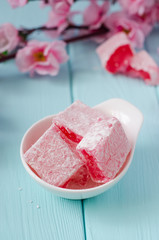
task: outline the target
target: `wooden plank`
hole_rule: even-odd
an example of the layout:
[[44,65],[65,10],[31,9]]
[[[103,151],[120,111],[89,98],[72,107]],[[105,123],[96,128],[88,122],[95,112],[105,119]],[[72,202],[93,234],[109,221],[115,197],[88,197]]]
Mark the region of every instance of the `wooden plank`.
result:
[[[23,168],[20,158],[19,152],[20,146],[20,142],[25,131],[36,121],[48,115],[56,113],[66,108],[71,103],[70,90],[70,79],[67,64],[63,66],[58,76],[53,78],[48,76],[30,78],[28,74],[23,74],[19,73],[12,60],[4,64],[0,64],[0,239],[11,240],[27,240],[44,239],[48,240],[75,239],[84,239],[83,221],[81,201],[71,201],[56,197],[51,193],[42,188],[33,181]],[[29,7],[29,5],[19,10],[15,10],[14,15],[10,9],[6,0],[1,6],[0,10],[6,13],[6,16],[0,14],[0,19],[6,21],[11,21],[16,24],[22,24],[23,20],[26,22],[32,21],[31,24],[37,24],[41,17],[37,4],[40,3],[35,3]],[[36,208],[38,204],[40,208]],[[37,13],[35,17],[35,12]]]
[[86,230],[86,236],[88,240],[96,240],[94,239],[106,240],[123,239],[121,240],[132,239],[158,239],[159,235],[159,231],[158,227],[159,221],[159,207],[158,209],[159,195],[158,187],[159,183],[159,164],[158,160],[159,152],[158,144],[159,132],[159,123],[158,119],[159,113],[159,108],[154,87],[147,86],[143,81],[122,76],[113,76],[102,69],[95,52],[96,44],[89,41],[72,44],[70,49],[73,83],[73,96],[74,100],[79,99],[91,106],[95,105],[110,98],[118,97],[129,101],[141,110],[144,115],[144,124],[137,143],[133,161],[127,174],[118,184],[108,191],[97,197],[90,199],[84,201],[84,206]]

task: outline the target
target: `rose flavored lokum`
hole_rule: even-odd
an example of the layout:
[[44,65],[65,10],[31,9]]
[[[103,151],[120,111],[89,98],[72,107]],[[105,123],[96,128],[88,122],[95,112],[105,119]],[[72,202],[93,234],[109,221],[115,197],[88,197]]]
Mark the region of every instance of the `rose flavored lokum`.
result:
[[148,53],[144,50],[141,51],[137,53],[133,56],[127,69],[127,74],[133,77],[139,77],[145,80],[146,83],[151,85],[155,85],[159,84],[159,68],[155,62]]
[[78,100],[78,101],[75,102],[64,111],[56,115],[53,119],[53,121],[55,124],[66,136],[68,138],[74,142],[79,143],[87,132],[93,123],[95,123],[98,118],[103,118],[107,119],[107,118],[103,113],[98,110],[96,110],[84,104]]
[[79,171],[68,181],[64,187],[68,189],[86,189],[99,186],[100,184],[101,186],[101,183],[97,183],[93,181],[92,180],[90,176],[87,168],[86,165],[83,165],[83,167],[81,167]]
[[[42,179],[48,183],[57,186],[62,187],[66,186],[67,182],[76,175],[77,178],[80,179],[80,184],[84,185],[87,179],[87,172],[82,172],[83,166],[83,162],[80,157],[76,150],[76,144],[70,143],[63,133],[53,124],[51,126],[32,146],[29,150],[27,150],[24,156],[27,163],[34,173]],[[78,173],[79,170],[79,175]]]
[[86,160],[86,164],[89,171],[91,177],[93,181],[100,183],[106,182],[114,178],[122,166],[125,161],[128,154],[130,150],[130,145],[123,129],[120,122],[115,118],[113,117],[106,121],[101,119],[96,122],[89,130],[82,140],[77,146],[77,151],[82,154]]
[[84,189],[97,186],[111,179],[115,176],[122,166],[130,149],[130,146],[120,123],[116,118],[109,119],[98,110],[92,109],[79,101],[77,101],[68,108],[54,117],[53,122],[49,129],[40,137],[24,155],[27,163],[35,174],[48,183],[57,186],[72,189]]
[[130,44],[130,42],[127,37],[125,33],[118,33],[116,34],[107,40],[101,45],[96,50],[99,57],[104,68],[106,68],[109,72],[113,73],[122,72],[125,70],[128,65],[131,58],[134,54],[134,53]]

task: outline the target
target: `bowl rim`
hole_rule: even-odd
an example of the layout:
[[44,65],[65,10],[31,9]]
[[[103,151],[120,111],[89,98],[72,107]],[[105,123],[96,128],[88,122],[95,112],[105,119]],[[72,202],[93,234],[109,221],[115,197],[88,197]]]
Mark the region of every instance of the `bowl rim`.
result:
[[56,115],[54,113],[53,115],[49,115],[37,121],[28,128],[28,129],[24,134],[21,141],[20,148],[20,155],[22,163],[25,169],[32,178],[37,182],[44,187],[59,193],[74,193],[75,195],[81,193],[81,194],[88,193],[92,193],[95,191],[97,191],[103,189],[107,189],[111,187],[119,181],[126,173],[132,161],[132,157],[134,152],[135,146],[131,149],[129,159],[126,164],[122,171],[113,179],[108,182],[107,182],[95,187],[84,189],[70,189],[58,187],[50,184],[46,182],[42,179],[37,176],[30,168],[27,164],[24,158],[23,146],[26,138],[28,135],[36,125],[41,123],[43,121],[47,120],[47,119],[52,117]]

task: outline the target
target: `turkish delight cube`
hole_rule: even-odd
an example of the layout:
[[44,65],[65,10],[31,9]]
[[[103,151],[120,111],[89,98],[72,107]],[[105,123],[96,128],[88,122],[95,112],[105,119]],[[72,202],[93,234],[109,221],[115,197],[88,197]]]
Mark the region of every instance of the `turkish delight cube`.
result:
[[104,68],[108,70],[108,71],[112,73],[123,72],[126,68],[128,65],[131,58],[134,54],[133,50],[131,46],[130,42],[127,37],[124,33],[121,32],[116,34],[107,40],[102,44],[98,47],[96,51],[99,57]]
[[125,133],[119,120],[114,117],[107,120],[101,119],[96,122],[89,130],[82,140],[77,146],[77,151],[83,155],[86,161],[86,165],[89,171],[89,173],[93,181],[100,183],[106,182],[114,178],[122,166],[125,161],[127,156],[130,151],[130,145]]
[[133,77],[139,77],[145,80],[146,83],[152,85],[158,85],[159,83],[159,69],[156,63],[148,53],[144,50],[142,50],[134,55],[132,58],[128,67],[127,70],[128,75],[132,76]]
[[67,136],[67,138],[77,143],[79,143],[87,132],[93,123],[94,123],[100,118],[107,118],[103,113],[84,104],[78,100],[78,101],[75,102],[64,111],[54,116],[53,121],[58,128]]
[[32,145],[32,147],[25,152],[24,157],[27,163],[34,172],[42,179],[48,183],[57,186],[62,187],[66,185],[70,178],[77,174],[83,165],[83,161],[81,159],[79,155],[76,151],[76,144],[70,144],[69,140],[65,136],[53,123],[48,130]]

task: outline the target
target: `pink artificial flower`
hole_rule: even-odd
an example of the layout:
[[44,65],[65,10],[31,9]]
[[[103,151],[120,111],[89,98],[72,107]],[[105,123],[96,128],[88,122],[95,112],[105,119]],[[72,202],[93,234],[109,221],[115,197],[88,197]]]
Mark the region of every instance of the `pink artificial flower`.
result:
[[148,13],[150,9],[154,6],[155,2],[155,0],[119,0],[119,2],[123,8],[128,14],[132,15],[136,15],[136,14],[140,16],[144,15],[147,11]]
[[22,7],[23,6],[27,4],[28,0],[8,0],[8,1],[10,4],[12,8]]
[[156,16],[157,16],[156,20],[159,24],[159,0],[158,3],[157,2],[155,6],[156,12]]
[[60,64],[65,62],[68,60],[68,56],[65,49],[65,43],[62,41],[55,41],[50,43],[46,42],[41,42],[34,40],[32,40],[22,49],[17,52],[16,59],[16,63],[18,67],[21,72],[28,72],[32,75],[36,72],[39,74],[44,75],[49,74],[53,76],[57,75],[59,71],[59,66]]
[[141,16],[138,16],[141,18],[139,19],[146,23],[151,24],[153,28],[153,25],[157,22],[159,22],[159,3],[156,2],[156,4],[153,4],[155,5],[151,8]]
[[136,21],[130,18],[129,17],[125,12],[119,11],[121,12],[115,12],[106,18],[105,24],[110,30],[109,36],[113,36],[112,35],[117,33],[118,32],[122,32],[126,33],[133,46],[133,47],[137,47],[141,48],[143,45],[145,38],[148,34],[152,28],[149,24],[139,21],[139,18],[137,22],[137,19]]
[[91,29],[96,29],[100,27],[103,23],[106,17],[107,11],[108,13],[109,7],[110,5],[108,1],[105,1],[102,5],[98,5],[96,1],[97,0],[91,0],[91,1],[90,5],[86,8],[83,14],[83,18],[84,24],[90,26]]
[[67,1],[63,1],[59,2],[60,1],[55,1],[53,5],[54,7],[50,13],[49,15],[49,19],[47,23],[46,22],[46,26],[50,28],[53,27],[57,27],[58,29],[58,33],[61,33],[68,25],[68,21],[70,13],[70,6],[71,6]]
[[4,51],[10,52],[17,47],[18,43],[20,42],[18,34],[18,31],[13,25],[9,23],[6,23],[0,26],[0,53],[6,52]]
[[62,10],[60,9],[64,7],[62,6],[64,3],[71,6],[73,4],[73,0],[49,0],[48,3],[48,4],[52,6],[52,7],[56,12],[60,12]]

